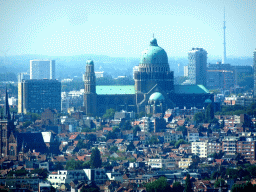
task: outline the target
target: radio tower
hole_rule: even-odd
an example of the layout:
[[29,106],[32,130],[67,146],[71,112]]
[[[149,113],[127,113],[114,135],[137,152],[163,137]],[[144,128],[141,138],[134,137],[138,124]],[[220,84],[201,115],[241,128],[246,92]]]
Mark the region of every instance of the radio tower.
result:
[[224,8],[224,20],[223,24],[224,36],[224,40],[223,44],[224,46],[223,55],[222,64],[225,64],[226,62],[226,47],[225,32],[226,27],[225,22],[226,24],[225,17],[225,6]]

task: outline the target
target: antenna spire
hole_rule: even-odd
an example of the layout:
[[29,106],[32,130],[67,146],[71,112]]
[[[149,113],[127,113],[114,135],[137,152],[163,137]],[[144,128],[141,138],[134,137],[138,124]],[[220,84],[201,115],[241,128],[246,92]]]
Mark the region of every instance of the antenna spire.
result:
[[223,55],[222,64],[225,64],[226,62],[226,46],[225,31],[226,27],[225,22],[226,24],[225,17],[225,6],[224,9],[224,18],[223,25],[223,29],[224,35],[223,33],[224,37],[223,47],[224,45],[223,49],[224,47],[223,51]]

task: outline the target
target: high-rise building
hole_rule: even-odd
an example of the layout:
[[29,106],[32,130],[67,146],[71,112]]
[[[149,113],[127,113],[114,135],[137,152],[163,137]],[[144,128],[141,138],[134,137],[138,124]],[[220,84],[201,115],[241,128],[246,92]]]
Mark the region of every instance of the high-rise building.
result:
[[188,52],[188,57],[189,61],[188,68],[188,77],[191,84],[202,85],[206,86],[206,79],[207,61],[207,52],[202,48],[192,48],[192,50]]
[[253,58],[253,62],[254,74],[254,98],[256,98],[256,49],[255,49]]
[[30,60],[30,79],[55,79],[55,60]]
[[187,77],[188,77],[188,66],[184,66],[184,76]]
[[40,113],[44,111],[44,109],[50,108],[51,109],[55,109],[60,112],[61,110],[61,83],[56,80],[42,79],[44,80],[24,80],[20,83],[18,85],[18,113],[25,113],[25,114],[29,112],[36,113]]
[[18,83],[22,82],[22,80],[29,80],[30,78],[30,74],[26,73],[19,73],[18,76]]

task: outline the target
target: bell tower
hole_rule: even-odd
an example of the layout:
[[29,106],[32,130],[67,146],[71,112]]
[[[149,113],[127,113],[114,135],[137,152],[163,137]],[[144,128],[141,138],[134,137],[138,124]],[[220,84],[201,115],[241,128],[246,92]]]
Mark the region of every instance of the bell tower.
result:
[[5,103],[4,110],[4,114],[1,114],[0,123],[0,158],[6,158],[11,160],[15,160],[17,156],[17,140],[14,136],[15,129],[14,122],[13,118],[11,118],[8,100],[8,98],[7,87],[6,89]]
[[84,83],[85,87],[84,92],[84,103],[85,111],[86,115],[90,115],[95,116],[97,113],[97,103],[96,84],[96,79],[94,69],[94,62],[91,60],[87,60],[86,65],[86,71],[84,77]]

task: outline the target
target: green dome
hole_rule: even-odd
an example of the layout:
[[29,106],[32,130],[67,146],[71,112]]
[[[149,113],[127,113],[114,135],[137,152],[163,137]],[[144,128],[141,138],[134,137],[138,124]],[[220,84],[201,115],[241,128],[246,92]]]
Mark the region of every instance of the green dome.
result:
[[151,65],[168,65],[168,59],[167,54],[164,49],[158,46],[157,41],[154,37],[150,42],[150,43],[149,47],[144,50],[141,55],[140,64]]
[[163,101],[165,99],[163,95],[159,92],[156,92],[152,94],[149,99],[151,101]]
[[207,99],[206,98],[205,103],[211,103],[213,102],[209,99]]
[[87,60],[86,63],[88,65],[94,65],[94,64],[93,60]]

